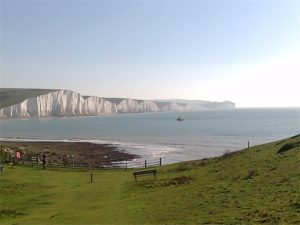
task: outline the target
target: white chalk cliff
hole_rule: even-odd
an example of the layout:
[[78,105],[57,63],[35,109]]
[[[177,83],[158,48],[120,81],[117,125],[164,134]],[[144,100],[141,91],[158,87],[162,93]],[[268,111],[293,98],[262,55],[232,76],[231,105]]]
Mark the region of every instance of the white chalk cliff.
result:
[[8,107],[2,108],[0,112],[0,117],[17,117],[40,116],[78,116],[97,115],[105,113],[116,113],[116,107],[114,103],[109,102],[104,99],[99,98],[95,97],[90,97],[85,99],[79,94],[75,92],[71,91],[63,90],[52,92],[47,94],[41,95],[37,97],[29,98],[22,102]]
[[139,101],[131,99],[125,99],[119,103],[116,107],[117,109],[117,113],[134,113],[141,112],[156,112],[160,111],[160,110],[154,102],[146,100],[139,103]]
[[[57,91],[53,91],[49,93],[26,99],[22,102],[17,104],[2,108],[0,111],[0,117],[19,117],[42,116],[94,116],[104,114],[136,113],[149,112],[179,111],[182,110],[200,110],[208,108],[198,104],[183,104],[171,102],[157,102],[146,100],[122,99],[116,103],[111,100],[92,96],[90,97],[84,97],[78,93],[67,90],[61,90]],[[234,103],[226,102],[221,103],[213,103],[211,107],[222,106],[222,108],[233,107]]]
[[0,111],[0,117],[18,117],[41,116],[92,116],[104,114],[129,113],[148,112],[153,112],[177,110],[181,110],[184,108],[175,103],[168,104],[167,106],[160,109],[154,102],[146,100],[144,101],[129,99],[125,99],[118,104],[106,100],[98,97],[87,97],[86,99],[78,93],[66,90],[61,90],[42,95],[37,97],[29,98],[18,104],[3,108]]

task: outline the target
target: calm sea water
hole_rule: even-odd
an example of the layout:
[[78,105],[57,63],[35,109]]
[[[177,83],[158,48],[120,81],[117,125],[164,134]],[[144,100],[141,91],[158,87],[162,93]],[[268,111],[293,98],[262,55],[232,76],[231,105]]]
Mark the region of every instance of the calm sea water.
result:
[[[0,120],[0,140],[13,140],[17,141],[29,140],[34,141],[39,140],[44,141],[48,140],[77,141],[86,141],[96,143],[103,143],[112,144],[122,150],[139,155],[146,159],[151,159],[154,157],[162,157],[164,164],[221,155],[226,151],[232,151],[242,149],[247,147],[249,141],[251,146],[274,141],[292,136],[300,133],[300,108],[268,108],[264,109],[245,109],[223,110],[195,111],[137,114],[110,115],[94,117],[61,118],[37,119],[39,118],[21,119],[10,119]],[[176,121],[177,116],[182,116],[185,120],[181,122]]]

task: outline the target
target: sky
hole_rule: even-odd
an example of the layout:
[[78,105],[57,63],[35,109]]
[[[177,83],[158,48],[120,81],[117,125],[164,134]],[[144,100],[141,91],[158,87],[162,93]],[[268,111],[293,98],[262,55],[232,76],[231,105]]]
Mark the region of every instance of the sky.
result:
[[79,1],[52,1],[0,0],[0,23],[1,65],[0,88],[31,88],[64,89],[75,91],[83,95],[129,98],[150,100],[155,99],[181,99],[219,101],[232,101],[239,107],[300,107],[300,0],[207,0],[121,1]]

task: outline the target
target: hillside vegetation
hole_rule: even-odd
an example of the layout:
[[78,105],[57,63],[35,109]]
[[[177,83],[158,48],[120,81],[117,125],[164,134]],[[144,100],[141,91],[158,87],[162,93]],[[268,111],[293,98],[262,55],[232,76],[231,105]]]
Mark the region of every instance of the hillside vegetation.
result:
[[158,167],[157,181],[151,176],[138,177],[138,182],[134,182],[133,171],[93,171],[93,183],[90,182],[90,172],[77,172],[69,170],[55,170],[6,165],[5,173],[1,180],[1,224],[237,224],[258,223],[299,224],[300,220],[300,172],[299,168],[300,156],[300,135],[263,145],[256,146],[236,152],[227,152],[221,157],[191,161]]
[[11,88],[0,88],[0,108],[2,108],[16,104],[20,103],[29,98],[35,97],[52,92],[58,90],[52,89],[31,89]]

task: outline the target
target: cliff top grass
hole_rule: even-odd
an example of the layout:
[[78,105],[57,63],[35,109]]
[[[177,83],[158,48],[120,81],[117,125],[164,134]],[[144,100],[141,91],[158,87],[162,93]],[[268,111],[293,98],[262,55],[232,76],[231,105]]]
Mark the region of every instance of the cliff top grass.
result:
[[226,152],[220,157],[191,161],[157,167],[157,181],[151,176],[138,177],[138,182],[134,182],[132,172],[137,170],[97,171],[93,171],[93,183],[90,182],[90,172],[82,172],[67,170],[55,170],[6,165],[5,174],[1,178],[1,224],[247,224],[270,223],[285,224],[299,224],[300,216],[300,166],[300,134],[294,137],[262,145],[256,146],[236,152]]
[[29,98],[35,97],[52,92],[58,90],[52,89],[32,89],[12,88],[0,88],[0,108],[8,107],[9,106],[20,103]]
[[[120,104],[123,100],[127,99],[125,98],[102,98],[108,101],[116,104],[116,105]],[[166,106],[166,105],[172,103],[170,102],[158,102],[152,101],[160,108]],[[147,101],[145,100],[132,99],[138,102],[138,104],[141,104],[143,101]],[[84,96],[85,99],[91,96]],[[182,104],[182,106],[186,106],[188,104]]]

